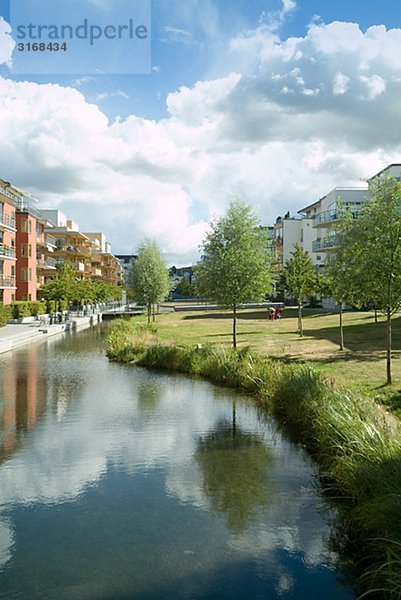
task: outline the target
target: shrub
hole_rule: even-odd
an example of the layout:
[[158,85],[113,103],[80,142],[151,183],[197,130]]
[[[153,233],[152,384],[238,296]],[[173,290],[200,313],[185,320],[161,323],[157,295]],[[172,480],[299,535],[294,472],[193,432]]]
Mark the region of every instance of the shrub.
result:
[[35,316],[45,313],[45,306],[43,302],[37,301],[17,301],[12,304],[12,316],[14,319],[18,319],[26,317]]
[[12,310],[11,305],[0,305],[0,327],[2,327],[6,325],[8,321],[12,318]]

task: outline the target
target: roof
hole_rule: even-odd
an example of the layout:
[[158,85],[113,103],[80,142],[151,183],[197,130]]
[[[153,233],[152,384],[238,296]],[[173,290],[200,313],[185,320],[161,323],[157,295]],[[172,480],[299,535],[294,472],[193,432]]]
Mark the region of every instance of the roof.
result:
[[401,163],[392,163],[388,165],[376,174],[369,178],[368,181],[370,181],[375,178],[380,176],[383,173],[392,167],[400,167],[401,169]]

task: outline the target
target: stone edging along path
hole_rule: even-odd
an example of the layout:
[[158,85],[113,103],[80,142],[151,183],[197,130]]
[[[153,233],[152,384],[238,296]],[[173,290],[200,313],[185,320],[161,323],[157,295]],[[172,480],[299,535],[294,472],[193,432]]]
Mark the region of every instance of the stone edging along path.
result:
[[0,329],[0,354],[4,353],[34,342],[41,341],[50,337],[63,333],[67,331],[78,330],[90,327],[101,321],[101,313],[84,317],[76,317],[64,323],[50,325],[32,324],[10,324]]

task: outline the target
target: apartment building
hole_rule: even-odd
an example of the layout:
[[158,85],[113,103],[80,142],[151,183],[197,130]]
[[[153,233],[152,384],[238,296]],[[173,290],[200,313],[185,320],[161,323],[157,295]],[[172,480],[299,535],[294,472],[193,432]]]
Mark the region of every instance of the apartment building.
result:
[[4,304],[9,304],[16,299],[17,286],[16,285],[16,237],[17,230],[16,221],[16,209],[18,201],[18,197],[10,183],[0,179],[0,302]]
[[100,279],[118,285],[122,280],[122,266],[111,251],[111,246],[101,232],[87,234],[80,232],[78,225],[58,210],[39,209],[35,198],[28,192],[20,189],[4,180],[0,179],[0,304],[9,304],[16,300],[37,300],[39,287],[54,277],[57,271],[57,265],[68,260],[74,266],[76,279]]
[[107,242],[104,234],[100,232],[90,232],[84,234],[90,239],[92,246],[92,279],[100,279],[118,286],[123,280],[123,267],[117,257],[112,254],[111,244]]
[[90,239],[84,234],[80,232],[78,224],[67,218],[65,214],[58,210],[52,210],[46,209],[41,211],[48,222],[49,226],[44,228],[45,234],[50,234],[55,241],[52,257],[58,264],[68,262],[74,267],[76,280],[92,279],[91,265],[92,247]]
[[287,260],[291,259],[291,254],[296,244],[300,245],[306,250],[311,253],[313,240],[315,239],[315,233],[313,227],[313,219],[298,215],[293,217],[288,213],[283,217],[277,217],[273,233],[273,246],[278,268],[280,270],[283,268]]

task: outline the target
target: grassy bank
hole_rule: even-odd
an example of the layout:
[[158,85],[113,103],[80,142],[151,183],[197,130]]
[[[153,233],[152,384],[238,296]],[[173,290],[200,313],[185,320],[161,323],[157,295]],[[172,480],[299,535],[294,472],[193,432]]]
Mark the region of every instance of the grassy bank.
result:
[[291,428],[292,435],[306,446],[319,464],[322,481],[327,490],[339,499],[341,540],[350,552],[359,573],[362,591],[378,590],[376,597],[400,598],[401,594],[401,520],[399,516],[401,504],[401,429],[400,422],[387,413],[373,400],[360,392],[350,391],[335,385],[332,380],[309,365],[290,364],[272,359],[248,348],[235,352],[227,348],[209,345],[198,348],[192,345],[179,345],[161,340],[156,333],[132,321],[118,321],[112,324],[108,339],[108,354],[111,359],[127,362],[135,361],[141,365],[161,369],[170,369],[203,376],[213,381],[245,390],[255,395],[261,403],[268,404],[281,422]]

